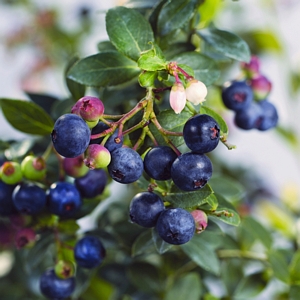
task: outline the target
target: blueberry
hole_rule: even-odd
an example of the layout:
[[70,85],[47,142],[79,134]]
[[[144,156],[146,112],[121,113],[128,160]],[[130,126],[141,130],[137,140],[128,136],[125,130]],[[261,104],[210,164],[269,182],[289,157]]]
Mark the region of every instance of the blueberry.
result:
[[193,217],[190,213],[185,210],[181,208],[176,208],[172,209],[168,209],[162,212],[159,217],[156,224],[156,229],[161,238],[166,242],[171,244],[178,245],[186,243],[192,238],[195,232],[195,222]]
[[201,154],[190,152],[181,155],[176,159],[172,165],[171,172],[172,178],[176,186],[182,190],[187,191],[194,191],[203,188],[212,176],[212,164],[210,160],[207,156]]
[[111,162],[108,166],[108,171],[111,177],[116,181],[124,184],[131,183],[139,179],[142,174],[143,170],[143,161],[138,153],[134,150],[130,148],[119,148],[111,153]]
[[149,228],[154,227],[161,212],[165,209],[164,204],[160,197],[156,194],[151,192],[141,192],[134,196],[130,204],[129,212],[131,221],[141,226]]
[[76,178],[74,183],[83,198],[91,198],[95,197],[99,195],[103,192],[107,182],[107,177],[106,172],[102,169],[96,169],[94,170],[90,170],[86,175],[82,177]]
[[88,126],[84,120],[80,116],[73,114],[65,114],[58,118],[55,123],[54,128],[51,134],[52,140],[54,147],[59,154],[65,157],[72,158],[81,155],[85,151],[89,144],[90,138],[90,130]]
[[72,184],[67,182],[56,182],[58,183],[53,183],[47,193],[48,197],[49,208],[51,213],[64,217],[71,217],[74,213],[80,209],[82,202],[80,194],[76,187]]
[[84,237],[76,243],[74,250],[74,256],[76,261],[78,265],[84,268],[92,268],[96,267],[101,264],[106,254],[105,249],[99,239],[93,236],[87,236],[85,237]]
[[160,146],[152,148],[150,151],[148,151],[144,159],[144,169],[147,174],[152,178],[156,180],[166,180],[171,179],[171,168],[172,164],[177,157],[176,153],[169,147],[167,146]]
[[222,91],[222,99],[225,106],[230,109],[236,111],[243,109],[250,105],[253,99],[253,92],[250,86],[244,81],[232,81],[230,82],[225,84]]
[[46,297],[50,299],[60,300],[64,299],[68,297],[72,294],[75,289],[75,278],[71,277],[67,279],[62,279],[56,276],[54,269],[49,269],[44,272],[40,278],[40,289],[42,294]]
[[13,185],[7,184],[0,180],[0,215],[3,216],[7,216],[13,214],[15,211],[15,209],[12,198],[12,194],[15,187],[15,185]]
[[276,126],[278,122],[278,114],[275,106],[270,102],[266,100],[264,100],[259,102],[258,103],[258,104],[261,108],[263,112],[262,111],[262,116],[257,127],[259,130],[264,131],[272,128]]
[[235,121],[236,126],[242,129],[247,130],[257,128],[261,121],[260,121],[263,115],[263,113],[261,108],[256,102],[252,102],[250,106],[244,109],[237,112],[236,113],[234,121]]
[[[114,150],[122,147],[123,143],[123,136],[121,136],[120,141],[118,144],[115,140],[118,136],[118,130],[116,130],[108,139],[105,144],[105,148],[106,148],[110,151],[108,152],[113,152]],[[101,121],[92,129],[91,135],[99,134],[105,130],[110,128],[108,125]],[[104,137],[103,137],[96,139],[92,139],[90,140],[90,144],[100,144],[102,141]]]
[[200,114],[202,115],[197,115],[189,119],[185,124],[183,130],[183,137],[188,148],[195,152],[202,154],[209,152],[215,149],[219,143],[220,135],[220,128],[218,124],[215,119],[210,116],[205,114]]
[[35,184],[31,183],[25,183],[25,182],[16,186],[13,192],[12,198],[14,204],[16,208],[19,212],[31,215],[38,213],[45,207],[46,203],[46,194],[44,190]]

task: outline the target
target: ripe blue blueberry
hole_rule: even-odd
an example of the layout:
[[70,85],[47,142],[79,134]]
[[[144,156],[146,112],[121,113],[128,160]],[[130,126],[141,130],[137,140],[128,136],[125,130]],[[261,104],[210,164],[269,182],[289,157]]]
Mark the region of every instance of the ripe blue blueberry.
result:
[[[115,140],[118,136],[118,130],[116,130],[107,140],[104,146],[110,151],[108,152],[113,152],[114,150],[122,147],[123,143],[123,136],[120,137],[120,141],[118,144]],[[105,130],[110,128],[108,125],[101,121],[99,121],[97,125],[93,128],[91,134],[93,135],[98,134],[104,131]],[[92,139],[90,140],[90,144],[100,144],[102,141],[104,137],[103,137],[96,139]]]
[[111,177],[116,181],[120,183],[126,184],[131,183],[139,179],[142,174],[143,170],[143,161],[138,153],[134,150],[130,148],[119,148],[111,153],[111,162],[108,166],[108,171]]
[[12,198],[12,194],[15,187],[15,185],[13,185],[7,184],[0,180],[0,215],[2,216],[6,216],[11,215],[14,211],[15,213],[15,209]]
[[156,194],[151,192],[141,192],[134,196],[130,203],[129,212],[130,218],[132,222],[136,223],[141,226],[149,228],[154,227],[161,212],[165,209],[164,204],[160,197]]
[[102,169],[94,169],[96,170],[91,170],[85,175],[81,177],[77,178],[76,178],[74,183],[83,198],[92,198],[102,194],[107,182],[107,177],[106,172]]
[[244,81],[232,81],[230,82],[225,84],[222,91],[222,99],[225,106],[230,109],[236,111],[243,109],[250,105],[253,99],[253,92],[250,86]]
[[75,279],[76,278],[72,277],[66,279],[62,279],[56,276],[54,269],[49,269],[44,272],[40,278],[40,289],[42,294],[46,297],[50,299],[61,300],[65,299],[68,297],[74,292],[76,283],[75,284]]
[[85,268],[94,268],[101,264],[104,258],[106,253],[104,248],[101,242],[97,237],[91,236],[85,236],[76,243],[74,250],[74,256],[77,264],[82,267]]
[[152,178],[156,180],[167,180],[171,178],[171,168],[172,164],[177,157],[176,153],[169,147],[167,146],[160,146],[152,148],[150,151],[148,151],[144,159],[144,169],[147,174]]
[[64,114],[56,120],[53,130],[51,134],[52,140],[54,147],[59,154],[65,157],[72,158],[81,155],[85,151],[89,144],[90,138],[90,130],[88,126],[84,120],[80,116],[73,114]]
[[171,171],[172,179],[175,185],[182,190],[187,191],[194,191],[198,189],[203,188],[212,176],[212,164],[210,160],[207,156],[201,154],[190,152],[188,152],[181,155],[176,159],[172,165]]
[[264,131],[272,128],[276,126],[278,122],[278,114],[275,106],[270,102],[266,100],[265,100],[258,102],[258,104],[261,107],[262,111],[262,116],[259,123],[257,127],[259,130]]
[[13,192],[12,198],[13,200],[14,205],[19,212],[31,215],[38,213],[45,207],[46,203],[46,194],[44,190],[38,186],[32,183],[25,183],[25,182],[16,186]]
[[168,209],[162,212],[159,217],[156,224],[156,229],[161,238],[166,242],[171,244],[178,245],[186,243],[192,238],[195,232],[195,222],[193,216],[187,211],[181,208],[175,208],[173,209]]
[[210,116],[205,114],[200,114],[202,115],[197,115],[189,119],[185,124],[183,130],[183,137],[188,148],[195,152],[202,154],[207,153],[215,149],[219,143],[220,135],[220,128],[218,124],[215,119]]
[[82,200],[79,192],[76,187],[72,184],[67,182],[58,182],[52,184],[49,189],[47,194],[48,198],[48,201],[50,212],[59,216],[66,217],[72,217],[73,214],[79,210],[82,204]]
[[260,121],[263,116],[263,112],[260,106],[255,102],[254,101],[251,105],[244,109],[237,112],[236,113],[234,120],[236,126],[242,129],[247,130],[257,128],[261,121]]

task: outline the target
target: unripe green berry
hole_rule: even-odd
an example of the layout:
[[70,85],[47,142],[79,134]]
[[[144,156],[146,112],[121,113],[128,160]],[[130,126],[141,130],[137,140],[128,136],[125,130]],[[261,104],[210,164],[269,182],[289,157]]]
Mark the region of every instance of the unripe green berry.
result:
[[73,262],[64,260],[61,260],[57,262],[54,269],[56,276],[62,279],[66,279],[71,277],[74,276],[75,272],[75,266]]
[[27,155],[23,160],[21,164],[21,169],[24,177],[30,180],[41,180],[45,177],[46,173],[46,163],[43,157],[36,157],[32,155]]
[[85,165],[91,169],[93,169],[104,168],[108,166],[111,160],[111,155],[109,151],[104,146],[96,144],[90,144],[85,153],[85,157],[84,161]]
[[9,184],[15,184],[21,181],[22,181],[23,175],[22,173],[20,164],[16,162],[8,161],[1,166],[0,172],[1,174],[1,179],[4,183]]

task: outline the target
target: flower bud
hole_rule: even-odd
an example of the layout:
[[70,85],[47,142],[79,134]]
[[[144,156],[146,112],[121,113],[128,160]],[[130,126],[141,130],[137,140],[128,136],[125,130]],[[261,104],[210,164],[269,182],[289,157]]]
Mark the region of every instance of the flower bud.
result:
[[93,169],[104,168],[108,166],[111,160],[111,155],[109,151],[104,146],[96,144],[92,144],[90,145],[89,145],[85,153],[85,157],[84,162],[87,167],[91,169]]
[[84,157],[83,154],[74,158],[64,158],[63,163],[63,168],[66,174],[69,176],[76,178],[84,176],[89,170],[89,168],[85,165],[84,161]]
[[248,63],[241,63],[241,67],[242,69],[245,73],[246,77],[251,78],[252,78],[258,74],[259,72],[260,66],[260,62],[258,57],[256,56],[252,56],[250,62]]
[[258,100],[264,100],[269,94],[271,90],[272,86],[271,82],[263,75],[259,75],[256,77],[251,79],[250,84],[250,85],[252,88],[254,94],[254,98]]
[[15,184],[21,181],[23,177],[20,164],[16,162],[8,161],[1,166],[0,172],[2,181],[7,184]]
[[178,114],[184,109],[186,102],[186,97],[185,90],[182,84],[180,83],[176,83],[172,86],[170,94],[170,105],[176,114]]
[[191,213],[195,221],[196,229],[196,233],[200,233],[204,231],[207,226],[208,220],[206,213],[201,210],[195,210],[191,212]]
[[189,80],[187,84],[186,91],[185,90],[187,100],[195,105],[197,105],[205,101],[205,98],[207,94],[207,90],[206,85],[202,82],[195,79],[191,79],[193,80]]
[[23,228],[17,232],[15,238],[15,242],[17,249],[20,249],[26,246],[27,247],[29,247],[33,245],[36,239],[36,235],[35,231],[30,228]]
[[101,116],[103,115],[104,111],[104,105],[100,99],[96,97],[86,96],[77,101],[75,105],[71,108],[71,113],[76,114],[80,116],[86,121],[91,122],[96,125],[98,123],[94,123],[92,122],[98,121]]

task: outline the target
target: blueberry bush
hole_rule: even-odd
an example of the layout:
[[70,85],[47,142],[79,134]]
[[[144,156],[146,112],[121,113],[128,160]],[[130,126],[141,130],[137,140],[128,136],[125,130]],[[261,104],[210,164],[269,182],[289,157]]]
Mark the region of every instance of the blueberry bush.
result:
[[[27,93],[30,100],[0,98],[0,106],[7,121],[16,129],[35,138],[28,140],[1,141],[0,198],[0,250],[13,253],[14,261],[12,268],[0,281],[1,299],[92,299],[105,300],[174,299],[178,300],[253,299],[297,299],[300,292],[300,266],[299,239],[293,230],[296,225],[297,211],[291,208],[279,209],[271,205],[264,207],[273,216],[268,226],[252,213],[255,200],[261,197],[272,198],[256,176],[241,167],[233,168],[220,159],[214,150],[234,152],[236,146],[230,143],[229,127],[223,115],[228,110],[234,111],[233,122],[246,136],[249,130],[267,131],[276,129],[280,135],[285,135],[284,129],[280,129],[277,109],[269,97],[272,86],[271,81],[262,74],[259,53],[237,34],[215,27],[213,19],[217,1],[185,0],[149,1],[141,8],[134,0],[131,5],[111,8],[106,13],[106,29],[109,39],[98,43],[96,52],[86,57],[73,57],[66,63],[64,77],[69,93],[69,98],[57,98],[35,93]],[[238,64],[236,77],[226,77],[226,71]],[[95,222],[85,230],[82,220]],[[112,201],[112,193],[116,195],[117,200]]]

